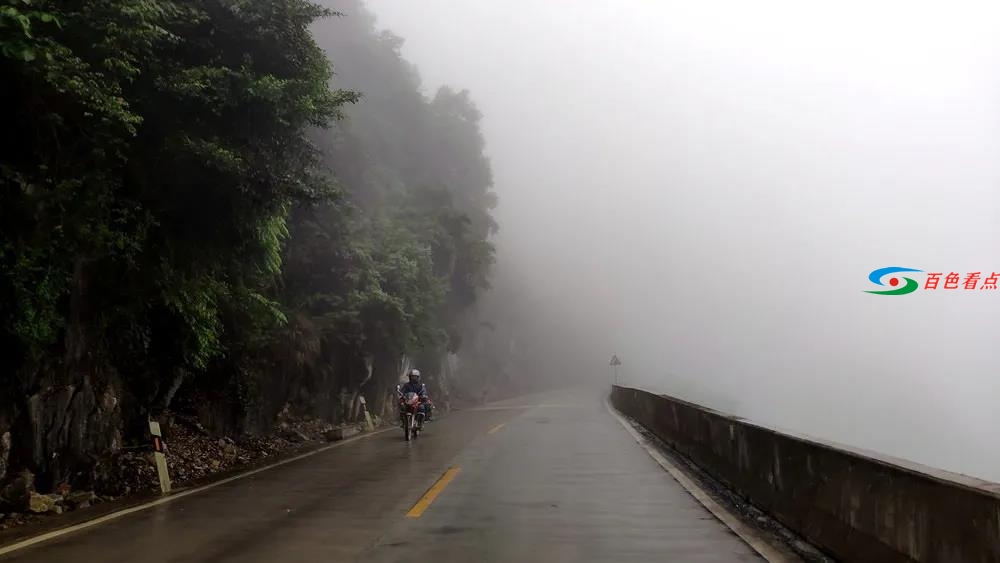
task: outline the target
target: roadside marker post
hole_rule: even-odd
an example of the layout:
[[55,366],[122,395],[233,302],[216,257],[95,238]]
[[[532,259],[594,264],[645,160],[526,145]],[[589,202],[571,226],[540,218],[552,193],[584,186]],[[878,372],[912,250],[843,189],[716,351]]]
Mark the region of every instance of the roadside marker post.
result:
[[359,396],[359,400],[363,410],[365,417],[366,421],[366,425],[369,432],[374,430],[374,425],[370,414],[367,409],[366,405],[366,401],[363,396]]
[[168,471],[165,455],[165,448],[160,427],[158,423],[150,418],[149,425],[153,445],[155,461],[162,495],[170,492],[171,488],[171,483]]

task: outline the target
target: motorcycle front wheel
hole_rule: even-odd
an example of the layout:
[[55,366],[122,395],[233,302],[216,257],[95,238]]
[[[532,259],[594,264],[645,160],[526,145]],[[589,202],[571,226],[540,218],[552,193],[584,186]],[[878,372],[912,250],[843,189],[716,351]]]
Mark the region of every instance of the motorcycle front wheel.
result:
[[405,441],[411,441],[412,423],[412,417],[408,415],[404,419],[403,423],[404,429],[404,433]]

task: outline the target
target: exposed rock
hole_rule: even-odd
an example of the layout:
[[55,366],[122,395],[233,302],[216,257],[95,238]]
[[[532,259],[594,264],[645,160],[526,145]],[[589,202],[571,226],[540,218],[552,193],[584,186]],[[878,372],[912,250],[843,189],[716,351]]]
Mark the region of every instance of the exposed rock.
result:
[[296,443],[300,443],[309,441],[311,439],[309,437],[299,430],[292,428],[284,430],[283,435],[284,437],[291,442]]
[[6,474],[11,448],[11,435],[9,431],[0,434],[0,480],[3,480]]
[[158,482],[152,452],[144,452],[128,451],[121,456],[121,470],[123,475],[122,486],[116,491],[94,491],[100,494],[112,494],[116,495],[123,494],[126,489],[132,491],[150,491],[158,487]]
[[24,515],[19,513],[8,513],[5,518],[0,519],[0,530],[4,530],[24,523],[25,519]]
[[285,423],[283,422],[290,418],[290,412],[291,406],[289,403],[285,403],[281,409],[275,418],[283,424]]
[[101,457],[95,466],[94,473],[95,477],[93,487],[79,486],[83,490],[93,489],[98,494],[120,495],[124,489],[123,485],[127,478],[123,459],[123,455],[120,451]]
[[57,507],[55,499],[50,496],[31,492],[30,496],[28,508],[29,511],[37,514],[46,513],[54,510]]
[[89,505],[96,500],[96,494],[91,491],[74,491],[65,496],[65,504],[71,507],[82,508],[84,504]]
[[0,507],[13,512],[22,512],[28,509],[29,504],[34,486],[34,475],[30,472],[26,470],[0,490]]
[[61,483],[87,489],[93,488],[97,480],[102,478],[96,467],[102,457],[117,452],[121,442],[121,414],[116,390],[107,375],[95,373],[72,378],[49,386],[40,386],[35,393],[24,399],[18,425],[11,433],[22,459],[30,459],[38,469],[36,486],[44,490],[52,490]]

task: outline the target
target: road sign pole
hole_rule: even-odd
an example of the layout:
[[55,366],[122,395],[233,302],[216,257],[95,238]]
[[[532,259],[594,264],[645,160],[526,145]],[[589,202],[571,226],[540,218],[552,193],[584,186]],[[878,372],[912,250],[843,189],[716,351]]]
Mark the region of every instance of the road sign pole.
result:
[[154,458],[162,494],[168,494],[172,488],[165,457],[165,450],[160,427],[157,421],[150,419],[149,426],[154,448]]
[[614,385],[619,385],[618,370],[618,366],[621,365],[621,361],[619,359],[616,354],[613,355],[609,364],[613,368],[614,378]]

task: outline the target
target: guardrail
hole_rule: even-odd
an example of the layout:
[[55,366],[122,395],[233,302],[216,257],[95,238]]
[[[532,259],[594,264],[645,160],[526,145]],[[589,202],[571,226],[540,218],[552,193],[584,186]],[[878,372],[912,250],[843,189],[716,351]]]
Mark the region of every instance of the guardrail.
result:
[[632,418],[677,451],[737,493],[836,558],[846,561],[964,563],[1000,563],[1000,485],[895,459],[773,430],[685,401],[632,388],[612,386],[611,401],[618,410]]

